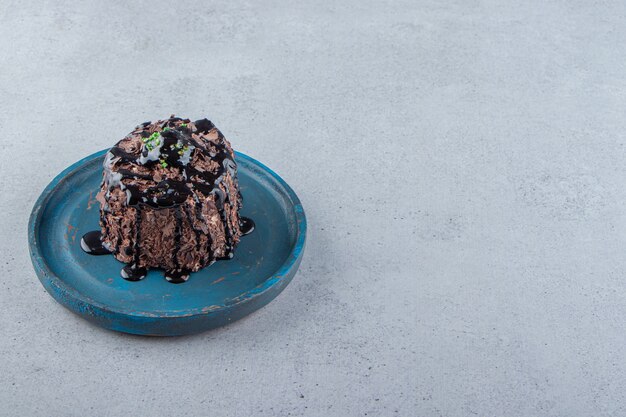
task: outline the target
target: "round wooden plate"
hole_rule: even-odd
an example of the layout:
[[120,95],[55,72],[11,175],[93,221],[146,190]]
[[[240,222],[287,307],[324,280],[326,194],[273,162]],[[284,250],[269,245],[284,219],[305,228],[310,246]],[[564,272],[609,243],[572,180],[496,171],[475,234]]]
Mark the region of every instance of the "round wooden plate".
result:
[[85,232],[98,229],[99,203],[94,200],[101,181],[104,150],[77,162],[58,175],[44,190],[32,210],[28,229],[31,258],[37,275],[49,294],[61,304],[82,317],[103,327],[122,332],[144,335],[170,336],[197,333],[232,322],[264,306],[279,294],[291,280],[298,269],[305,246],[306,220],[302,205],[293,190],[275,173],[257,161],[241,153],[236,153],[239,181],[244,204],[241,214],[254,220],[256,227],[252,233],[243,237],[232,260],[220,261],[191,275],[186,283],[176,285],[167,282],[160,270],[151,270],[145,279],[130,283],[119,276],[123,265],[112,256],[89,256],[80,249],[80,239]]

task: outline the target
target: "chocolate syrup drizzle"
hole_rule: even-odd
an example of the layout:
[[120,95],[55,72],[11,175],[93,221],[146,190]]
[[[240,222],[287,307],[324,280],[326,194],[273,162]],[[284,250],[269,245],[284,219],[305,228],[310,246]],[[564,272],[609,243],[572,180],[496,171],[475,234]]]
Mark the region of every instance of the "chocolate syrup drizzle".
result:
[[111,251],[103,245],[101,238],[101,231],[95,230],[97,231],[91,231],[85,234],[82,238],[80,243],[81,247],[85,252],[89,254],[98,256],[111,254]]
[[[200,249],[200,232],[194,227],[193,216],[203,222],[201,201],[196,194],[201,192],[205,197],[212,194],[224,228],[227,251],[225,256],[216,258],[213,252],[211,235],[207,232],[208,258],[204,260],[207,266],[217,260],[227,260],[233,257],[234,244],[233,231],[225,213],[226,204],[231,204],[229,188],[223,180],[226,172],[236,179],[236,165],[225,143],[224,136],[217,129],[218,141],[208,148],[192,137],[192,133],[199,135],[207,133],[216,127],[207,119],[196,120],[193,124],[196,128],[192,131],[186,126],[181,126],[180,122],[187,124],[189,120],[173,117],[160,123],[159,128],[168,130],[159,132],[161,144],[155,155],[144,145],[139,156],[125,151],[118,144],[107,153],[104,164],[104,176],[103,183],[109,191],[118,185],[127,193],[127,205],[135,208],[135,240],[133,246],[133,263],[124,267],[121,272],[122,277],[131,281],[139,281],[147,275],[146,267],[138,267],[140,259],[141,206],[149,206],[156,209],[173,208],[176,220],[172,261],[174,269],[166,271],[165,278],[172,283],[181,283],[187,281],[190,271],[180,267],[178,256],[183,228],[183,215],[186,217],[196,236],[196,247]],[[184,181],[168,178],[142,191],[135,185],[122,183],[123,179],[142,179],[153,180],[152,176],[133,172],[127,169],[119,169],[114,173],[111,166],[119,161],[123,163],[138,164],[149,166],[158,163],[179,168]],[[93,231],[84,235],[80,245],[86,253],[96,255],[111,253],[102,243],[100,231]],[[201,171],[189,164],[193,152],[200,152],[208,160],[212,160],[218,163],[217,172]],[[240,217],[240,231],[243,236],[254,230],[254,223],[251,219]],[[188,207],[184,205],[184,214],[181,205],[191,196],[196,200],[195,213],[191,213]],[[139,134],[146,139],[152,134],[146,130],[152,123],[146,122],[136,128],[143,129]],[[241,207],[242,196],[238,192],[237,203]],[[219,187],[221,183],[227,188],[226,193]],[[122,244],[118,235],[117,249]],[[102,222],[108,234],[106,223]],[[103,211],[109,210],[105,204]]]
[[253,220],[249,218],[244,217],[240,217],[240,231],[244,236],[249,234],[254,231],[255,227],[255,224]]

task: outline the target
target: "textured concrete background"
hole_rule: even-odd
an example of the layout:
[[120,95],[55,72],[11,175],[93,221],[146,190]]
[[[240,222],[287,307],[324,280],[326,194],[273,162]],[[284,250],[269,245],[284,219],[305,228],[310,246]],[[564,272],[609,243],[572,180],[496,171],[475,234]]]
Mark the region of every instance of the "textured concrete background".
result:
[[[0,258],[3,271],[0,287],[0,415],[5,416],[274,416],[626,416],[626,260],[623,249],[626,238],[626,146],[626,4],[622,1],[413,1],[366,4],[360,1],[307,3],[170,2],[27,2],[3,0],[0,5]],[[121,335],[96,328],[58,306],[43,290],[30,265],[26,236],[27,216],[38,194],[58,172],[80,158],[113,144],[139,122],[172,114],[211,118],[239,149],[271,166],[295,188],[307,211],[311,231],[300,273],[280,297],[256,314],[225,328],[189,338],[151,339]]]

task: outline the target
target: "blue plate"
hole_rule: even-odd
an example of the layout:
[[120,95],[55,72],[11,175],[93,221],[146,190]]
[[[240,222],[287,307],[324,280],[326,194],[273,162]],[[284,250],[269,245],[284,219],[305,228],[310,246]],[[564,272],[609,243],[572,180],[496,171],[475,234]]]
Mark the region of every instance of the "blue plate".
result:
[[67,308],[90,321],[106,328],[122,332],[144,335],[172,336],[196,333],[230,323],[264,306],[279,294],[293,278],[299,266],[305,245],[306,221],[301,203],[293,191],[279,176],[257,161],[241,153],[236,153],[240,187],[245,202],[241,214],[254,220],[257,226],[252,233],[243,237],[232,260],[222,261],[191,275],[186,283],[175,285],[165,281],[162,271],[152,270],[142,281],[130,282],[120,278],[120,270],[124,265],[111,256],[89,256],[80,249],[80,239],[85,232],[98,229],[99,204],[94,200],[101,181],[104,150],[79,161],[61,173],[46,187],[33,208],[28,229],[31,258],[37,275],[49,294]]

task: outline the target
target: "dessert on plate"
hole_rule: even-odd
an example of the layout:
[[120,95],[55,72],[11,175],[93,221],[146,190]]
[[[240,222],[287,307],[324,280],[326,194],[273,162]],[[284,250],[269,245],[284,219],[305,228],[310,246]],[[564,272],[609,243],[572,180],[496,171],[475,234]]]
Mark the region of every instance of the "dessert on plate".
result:
[[150,268],[164,269],[167,281],[178,283],[186,281],[191,273],[208,266],[217,260],[230,259],[242,236],[252,231],[253,221],[240,217],[242,200],[237,177],[237,167],[231,145],[211,121],[204,119],[193,121],[172,116],[168,119],[140,124],[108,151],[103,162],[103,180],[97,199],[100,203],[100,230],[87,233],[81,241],[82,249],[91,254],[111,254],[126,265],[120,274],[126,279],[135,281],[142,279]]

